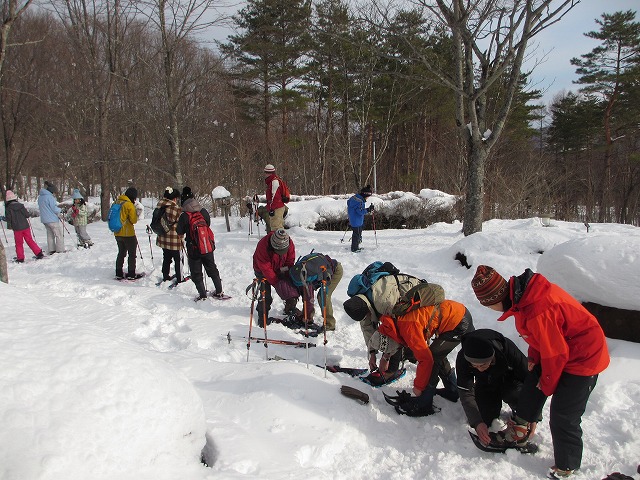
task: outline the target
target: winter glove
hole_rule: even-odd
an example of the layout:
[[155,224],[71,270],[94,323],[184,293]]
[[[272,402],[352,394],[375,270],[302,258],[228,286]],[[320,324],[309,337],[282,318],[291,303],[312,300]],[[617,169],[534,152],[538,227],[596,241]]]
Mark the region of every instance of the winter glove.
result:
[[374,209],[375,209],[373,204],[371,205],[367,208],[367,210],[369,213],[374,211]]
[[272,217],[274,216],[275,212],[274,210],[270,210],[269,212],[269,216]]

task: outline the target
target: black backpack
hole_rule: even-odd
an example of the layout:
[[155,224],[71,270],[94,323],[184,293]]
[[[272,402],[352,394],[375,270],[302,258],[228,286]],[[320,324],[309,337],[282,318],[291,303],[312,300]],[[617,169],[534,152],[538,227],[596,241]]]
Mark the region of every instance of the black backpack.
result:
[[152,219],[150,225],[151,230],[158,235],[164,235],[168,233],[171,229],[172,223],[167,220],[166,213],[166,206],[161,207],[156,207],[153,212]]

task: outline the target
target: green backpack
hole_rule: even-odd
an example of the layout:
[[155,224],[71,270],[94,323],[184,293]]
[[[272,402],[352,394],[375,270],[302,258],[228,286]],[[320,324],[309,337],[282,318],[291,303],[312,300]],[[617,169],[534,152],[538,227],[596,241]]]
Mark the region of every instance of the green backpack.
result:
[[432,283],[424,282],[413,287],[403,294],[395,305],[392,310],[392,315],[396,317],[403,315],[420,307],[437,305],[445,300],[445,293],[442,286]]

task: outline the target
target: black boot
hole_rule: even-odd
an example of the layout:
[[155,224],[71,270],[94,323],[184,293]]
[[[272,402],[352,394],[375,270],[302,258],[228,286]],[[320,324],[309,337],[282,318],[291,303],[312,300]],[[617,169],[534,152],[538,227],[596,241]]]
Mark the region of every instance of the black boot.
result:
[[453,368],[447,377],[442,376],[440,377],[443,383],[444,388],[440,388],[436,389],[436,394],[452,402],[456,403],[459,399],[459,395],[457,385],[457,378]]

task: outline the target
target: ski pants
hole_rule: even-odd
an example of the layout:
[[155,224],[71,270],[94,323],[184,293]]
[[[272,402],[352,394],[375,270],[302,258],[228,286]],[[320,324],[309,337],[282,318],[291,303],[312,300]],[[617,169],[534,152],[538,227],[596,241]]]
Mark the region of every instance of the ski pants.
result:
[[65,250],[63,235],[62,225],[59,221],[57,222],[44,224],[46,230],[47,236],[47,244],[49,253],[63,253]]
[[192,254],[188,257],[188,261],[191,273],[191,278],[198,291],[199,295],[202,297],[206,296],[207,291],[204,284],[204,277],[202,272],[203,266],[206,273],[212,280],[215,288],[215,293],[223,293],[221,278],[215,261],[213,252],[205,254]]
[[273,231],[284,228],[284,220],[285,206],[283,206],[274,210],[274,215],[272,216],[267,215],[267,232]]
[[[326,289],[326,326],[327,330],[335,330],[336,320],[333,314],[332,299],[332,294],[335,290],[343,277],[343,268],[340,262],[338,262],[336,268],[331,277]],[[307,311],[310,312],[314,310],[314,301],[312,288],[309,284],[308,291],[303,294],[306,305]],[[322,286],[318,289],[317,296],[318,305],[322,308],[323,304],[323,295]]]
[[24,247],[23,242],[27,242],[26,243],[35,255],[37,255],[43,251],[41,249],[33,239],[29,228],[17,231],[14,230],[14,236],[16,255],[17,260],[24,260],[25,256],[24,251]]
[[523,383],[515,379],[511,379],[505,381],[488,384],[482,384],[476,383],[474,386],[474,397],[483,422],[490,427],[493,420],[499,417],[502,409],[502,402],[508,403],[513,413],[517,411],[517,403]]
[[115,236],[118,248],[118,252],[116,260],[116,276],[123,277],[124,258],[128,256],[128,270],[127,274],[132,276],[136,274],[136,250],[138,245],[137,236],[131,236],[127,237],[119,236]]
[[362,236],[363,226],[358,226],[360,227],[352,227],[351,250],[352,252],[356,252],[359,248],[362,241]]
[[465,333],[475,330],[470,312],[465,308],[465,313],[462,319],[455,329],[451,331],[445,332],[435,338],[429,347],[433,357],[433,365],[432,370],[428,384],[435,388],[439,382],[439,378],[448,379],[453,371],[447,356],[461,341],[461,336]]
[[175,265],[175,277],[179,282],[182,278],[181,273],[181,265],[180,250],[172,250],[163,248],[163,255],[162,270],[163,280],[169,280],[170,276],[169,274],[172,261]]
[[74,227],[80,244],[91,242],[91,239],[87,231],[87,229],[86,225],[75,225]]
[[[583,449],[581,421],[590,395],[597,382],[598,375],[590,376],[581,376],[563,372],[551,400],[549,421],[553,444],[555,464],[557,468],[565,470],[574,470],[580,468]],[[536,386],[539,376],[539,372],[531,372],[525,382],[520,396],[517,415],[530,422],[537,420],[547,398]]]

